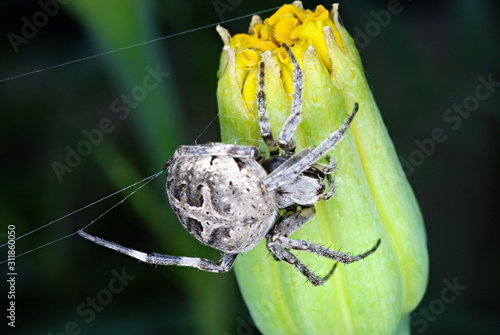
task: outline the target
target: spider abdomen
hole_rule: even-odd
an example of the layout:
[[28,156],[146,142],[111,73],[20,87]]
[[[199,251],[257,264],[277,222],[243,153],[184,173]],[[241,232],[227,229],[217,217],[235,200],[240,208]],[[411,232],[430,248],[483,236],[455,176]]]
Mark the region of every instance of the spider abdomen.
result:
[[276,215],[276,205],[273,195],[265,190],[262,182],[268,174],[255,159],[233,157],[220,155],[216,156],[203,155],[201,156],[178,156],[172,161],[166,183],[167,194],[172,208],[187,231],[202,243],[221,251],[233,253],[239,253],[250,249],[254,246],[263,238],[274,222]]

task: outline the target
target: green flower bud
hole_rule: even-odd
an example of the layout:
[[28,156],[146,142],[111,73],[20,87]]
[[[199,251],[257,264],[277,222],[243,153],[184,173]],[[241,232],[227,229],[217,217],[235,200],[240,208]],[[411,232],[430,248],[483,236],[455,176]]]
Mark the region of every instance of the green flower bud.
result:
[[[316,217],[290,236],[296,239],[303,239],[345,252],[359,254],[371,248],[379,238],[383,241],[378,250],[364,260],[345,266],[338,266],[333,276],[323,286],[315,287],[290,265],[273,259],[267,250],[264,241],[252,250],[240,256],[235,266],[237,277],[244,299],[257,326],[265,334],[409,334],[409,314],[419,303],[425,291],[428,274],[428,259],[424,226],[417,202],[404,174],[365,77],[360,58],[352,39],[338,21],[338,5],[334,5],[331,14],[321,5],[315,11],[303,10],[301,3],[297,1],[290,5],[285,5],[263,23],[259,17],[253,18],[248,34],[231,35],[223,28],[217,27],[225,45],[222,55],[217,93],[223,142],[259,146],[264,153],[268,150],[260,136],[257,107],[258,71],[260,61],[265,63],[265,90],[272,131],[277,137],[291,110],[292,80],[292,64],[281,44],[287,43],[300,63],[304,76],[302,121],[295,134],[297,149],[317,146],[342,124],[357,101],[359,111],[343,141],[329,153],[339,165],[334,177],[337,188],[333,198],[316,204]],[[318,275],[326,275],[333,266],[333,261],[307,252],[295,252],[297,256]]]

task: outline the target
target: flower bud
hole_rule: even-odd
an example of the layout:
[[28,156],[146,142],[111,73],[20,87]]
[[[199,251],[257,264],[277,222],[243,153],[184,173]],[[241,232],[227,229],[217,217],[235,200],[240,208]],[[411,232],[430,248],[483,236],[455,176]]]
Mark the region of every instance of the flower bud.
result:
[[[312,11],[303,9],[299,0],[290,5],[285,5],[264,21],[255,15],[248,33],[232,36],[222,27],[217,28],[225,44],[221,59],[217,94],[222,138],[224,142],[259,146],[264,153],[268,151],[260,135],[257,105],[259,62],[265,63],[265,92],[272,133],[277,137],[290,112],[293,89],[291,60],[281,43],[289,44],[304,74],[302,120],[295,134],[297,150],[318,145],[343,123],[355,104],[359,103],[359,111],[344,139],[329,154],[337,163],[338,168],[334,175],[336,191],[332,199],[316,203],[316,217],[290,236],[295,239],[302,239],[351,254],[359,254],[373,247],[378,239],[383,240],[378,250],[362,261],[338,266],[333,275],[323,286],[315,287],[289,264],[275,261],[269,254],[263,241],[252,250],[240,256],[235,267],[237,277],[244,299],[257,326],[265,334],[403,334],[409,332],[408,316],[421,300],[426,288],[428,273],[428,258],[423,220],[413,193],[405,176],[366,80],[359,55],[352,39],[339,22],[337,3],[330,14],[322,5]],[[294,253],[318,275],[326,275],[333,266],[333,261],[307,252]]]

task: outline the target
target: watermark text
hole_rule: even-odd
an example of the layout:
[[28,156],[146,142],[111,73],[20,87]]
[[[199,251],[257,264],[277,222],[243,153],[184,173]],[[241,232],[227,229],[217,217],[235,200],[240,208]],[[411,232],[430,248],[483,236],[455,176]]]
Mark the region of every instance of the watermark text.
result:
[[7,297],[8,301],[7,314],[7,324],[11,327],[15,327],[16,319],[16,278],[17,274],[15,256],[16,258],[15,241],[15,225],[8,225],[7,229],[8,249],[7,270],[8,268],[7,277],[8,290]]

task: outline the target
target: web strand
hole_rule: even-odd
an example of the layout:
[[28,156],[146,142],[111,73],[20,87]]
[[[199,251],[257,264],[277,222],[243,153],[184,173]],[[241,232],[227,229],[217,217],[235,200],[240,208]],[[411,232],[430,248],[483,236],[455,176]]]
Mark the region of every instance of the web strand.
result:
[[[23,235],[15,239],[16,241],[31,234],[49,226],[72,215],[92,206],[109,198],[123,191],[142,183],[144,183],[141,185],[111,207],[102,213],[88,224],[84,226],[81,230],[85,229],[94,223],[109,212],[124,202],[130,197],[153,180],[165,171],[163,170],[152,175],[122,189],[109,195],[102,198],[64,216],[50,222]],[[29,250],[16,256],[16,259],[22,256],[60,241],[70,237],[78,233],[77,232],[73,232],[69,234],[57,239],[37,247]],[[0,264],[7,262],[9,260],[3,260]],[[6,243],[2,245],[0,247],[1,248],[5,246],[9,243]]]
[[184,31],[138,43],[131,45],[107,51],[93,55],[62,63],[44,68],[9,77],[0,79],[0,83],[3,82],[24,77],[35,74],[54,69],[96,58],[104,56],[122,51],[168,39],[191,33],[212,27],[222,24],[239,20],[245,18],[278,9],[280,6],[260,11],[230,19],[202,26]]
[[[151,181],[148,179],[154,179],[164,171],[161,171],[154,174],[128,186],[120,190],[106,196],[100,199],[78,209],[61,217],[50,222],[33,230],[18,237],[14,240],[16,241],[38,231],[66,218],[77,213],[95,205],[124,191],[146,181]],[[1,249],[9,243],[5,243],[0,246]]]

